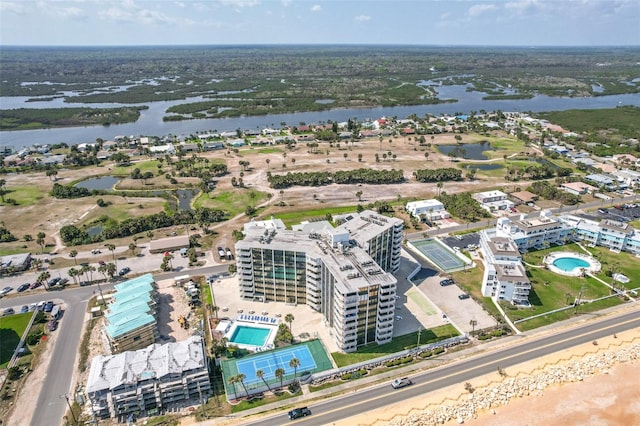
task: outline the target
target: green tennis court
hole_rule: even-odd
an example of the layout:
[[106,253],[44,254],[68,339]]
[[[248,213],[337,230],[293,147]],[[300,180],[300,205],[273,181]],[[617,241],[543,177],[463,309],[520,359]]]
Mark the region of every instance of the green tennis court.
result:
[[410,244],[430,262],[440,269],[445,272],[451,272],[463,268],[465,264],[451,249],[440,242],[436,239],[430,238],[410,242]]

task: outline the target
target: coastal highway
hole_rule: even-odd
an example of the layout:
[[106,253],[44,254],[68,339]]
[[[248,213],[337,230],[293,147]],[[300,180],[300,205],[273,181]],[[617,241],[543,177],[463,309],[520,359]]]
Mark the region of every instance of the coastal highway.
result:
[[[58,304],[63,303],[65,308],[63,317],[60,323],[60,327],[54,333],[58,333],[54,346],[48,350],[53,350],[47,374],[43,381],[42,387],[37,399],[33,412],[33,416],[30,424],[35,426],[59,424],[63,423],[63,417],[68,408],[64,395],[68,395],[73,402],[73,389],[70,389],[74,372],[77,367],[77,356],[87,308],[88,301],[96,294],[98,289],[96,285],[72,288],[59,290],[31,292],[15,297],[0,299],[0,310],[12,306],[18,312],[21,306],[45,300],[52,300]],[[190,270],[185,270],[154,275],[157,281],[185,274],[196,275],[223,274],[227,272],[227,265],[222,265]],[[104,293],[112,289],[114,283],[100,285]]]
[[[596,321],[540,338],[523,340],[520,344],[516,343],[506,348],[475,356],[428,371],[410,376],[414,384],[399,390],[393,390],[388,382],[317,403],[306,405],[312,410],[313,415],[295,421],[295,425],[347,425],[349,417],[360,414],[449,386],[464,383],[484,374],[497,374],[498,367],[505,368],[508,374],[508,367],[525,362],[581,344],[591,342],[613,334],[640,327],[640,310]],[[289,422],[285,411],[279,414],[251,422],[243,422],[244,425],[276,426]],[[395,413],[389,413],[389,417]]]

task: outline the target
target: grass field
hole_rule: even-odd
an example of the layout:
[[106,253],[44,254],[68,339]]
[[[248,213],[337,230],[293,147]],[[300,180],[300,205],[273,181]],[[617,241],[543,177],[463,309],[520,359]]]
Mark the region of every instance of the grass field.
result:
[[123,166],[113,167],[113,168],[110,174],[116,176],[129,176],[136,167],[143,173],[150,171],[154,173],[154,175],[158,173],[158,169],[157,165],[160,163],[156,160],[146,160],[133,163],[127,166]]
[[7,192],[4,197],[13,199],[21,206],[27,206],[35,204],[39,201],[49,197],[49,195],[43,191],[40,187],[36,186],[28,185],[30,186],[19,186],[7,188]]
[[437,313],[437,311],[434,307],[424,296],[420,291],[418,291],[416,287],[411,287],[409,291],[406,293],[408,298],[414,302],[425,314],[432,315]]
[[201,194],[194,202],[194,207],[203,207],[220,209],[228,213],[229,217],[233,217],[240,213],[244,213],[248,206],[257,206],[268,198],[268,194],[263,192],[245,188],[246,189],[239,189],[234,192],[227,192],[227,191]]
[[[363,362],[368,360],[402,351],[409,347],[414,347],[417,343],[417,331],[403,336],[396,337],[389,343],[381,345],[373,344],[358,348],[357,353],[347,353],[335,352],[331,354],[337,366],[342,367]],[[422,345],[435,342],[460,335],[452,325],[448,324],[431,329],[421,330],[420,343]]]
[[276,217],[282,220],[287,227],[297,224],[305,220],[316,219],[320,218],[324,219],[327,214],[336,215],[352,212],[356,210],[356,206],[343,206],[339,207],[327,207],[307,210],[289,211],[277,213]]
[[16,314],[5,317],[0,317],[0,368],[5,368],[7,364],[10,360],[31,318],[32,313],[26,313],[22,314]]
[[617,129],[623,134],[631,134],[640,132],[640,108],[631,106],[624,106],[624,107],[605,109],[555,111],[535,114],[559,125],[568,130],[581,133],[613,128]]

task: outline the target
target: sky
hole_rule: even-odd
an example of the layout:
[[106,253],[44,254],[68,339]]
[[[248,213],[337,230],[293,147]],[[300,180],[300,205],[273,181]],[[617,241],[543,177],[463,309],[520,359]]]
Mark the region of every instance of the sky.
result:
[[482,1],[446,0],[179,0],[0,0],[0,45],[76,46],[167,45],[322,44],[372,44],[502,46],[640,46],[640,0],[490,0]]

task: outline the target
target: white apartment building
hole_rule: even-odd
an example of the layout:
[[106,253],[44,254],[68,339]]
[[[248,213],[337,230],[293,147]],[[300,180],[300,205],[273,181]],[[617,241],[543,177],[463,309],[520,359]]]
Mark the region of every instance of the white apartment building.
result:
[[439,201],[435,199],[428,199],[430,200],[425,200],[410,202],[406,204],[405,209],[413,216],[420,219],[424,218],[431,220],[445,219],[450,217],[450,215],[446,210],[443,204]]
[[491,190],[493,191],[488,191],[472,194],[472,198],[476,200],[480,204],[482,208],[490,212],[509,209],[515,207],[515,203],[509,200],[507,194],[501,191],[497,190]]
[[536,250],[546,248],[553,244],[562,245],[573,239],[571,229],[565,226],[558,219],[554,218],[549,210],[543,210],[538,218],[527,218],[522,214],[518,220],[512,220],[508,218],[501,218],[497,220],[496,229],[496,236],[511,238],[517,246],[520,251]]
[[266,302],[271,301],[306,305],[323,315],[326,325],[332,329],[332,335],[338,347],[345,352],[353,352],[360,346],[375,342],[379,344],[390,342],[393,333],[396,287],[397,279],[391,274],[399,269],[403,222],[396,218],[389,218],[369,210],[342,216],[336,220],[342,223],[335,228],[300,228],[296,231],[273,229],[255,226],[245,229],[245,238],[235,243],[240,295],[244,299]]
[[104,356],[98,355],[92,361],[86,387],[86,393],[92,406],[93,413],[99,418],[106,418],[110,417],[122,422],[126,421],[129,415],[134,414],[138,417],[157,415],[176,404],[191,400],[196,403],[209,395],[211,387],[203,339],[198,336],[193,336],[185,341],[152,345],[136,351],[129,351],[114,355]]
[[485,258],[485,269],[481,288],[483,296],[492,298],[496,300],[506,300],[516,304],[528,304],[528,296],[532,285],[526,275],[526,271],[521,261],[521,256],[517,246],[511,238],[498,236],[495,228],[481,231],[480,246]]
[[621,222],[609,219],[605,219],[599,221],[590,220],[571,215],[565,215],[558,218],[566,228],[570,229],[574,238],[582,241],[587,244],[597,246],[603,246],[615,251],[627,251],[636,254],[640,254],[640,232],[626,223]]

